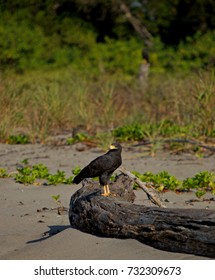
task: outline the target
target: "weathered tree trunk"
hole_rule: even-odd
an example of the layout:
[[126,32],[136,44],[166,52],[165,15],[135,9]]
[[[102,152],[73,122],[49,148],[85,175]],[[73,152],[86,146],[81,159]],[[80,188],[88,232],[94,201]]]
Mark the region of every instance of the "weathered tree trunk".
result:
[[136,205],[131,202],[134,200],[134,194],[132,190],[132,180],[121,174],[116,181],[110,185],[110,191],[115,195],[108,197],[101,196],[102,189],[99,184],[92,181],[85,181],[82,188],[77,191],[71,198],[69,216],[70,222],[72,226],[86,232],[102,236],[120,238],[133,238],[152,246],[162,250],[194,254],[214,258],[215,256],[215,211],[203,209],[170,209],[155,207],[148,207],[141,205]]
[[139,20],[134,16],[132,14],[129,8],[124,1],[120,0],[120,8],[124,14],[127,19],[133,27],[134,29],[144,41],[146,46],[151,47],[152,45],[152,36],[150,32],[147,29],[142,23],[140,20]]

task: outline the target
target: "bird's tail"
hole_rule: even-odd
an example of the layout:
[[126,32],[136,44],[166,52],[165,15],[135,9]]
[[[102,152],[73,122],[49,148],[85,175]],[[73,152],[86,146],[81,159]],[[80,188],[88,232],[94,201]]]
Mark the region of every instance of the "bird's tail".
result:
[[78,174],[75,178],[74,176],[73,183],[78,184],[82,181],[83,177],[82,179]]

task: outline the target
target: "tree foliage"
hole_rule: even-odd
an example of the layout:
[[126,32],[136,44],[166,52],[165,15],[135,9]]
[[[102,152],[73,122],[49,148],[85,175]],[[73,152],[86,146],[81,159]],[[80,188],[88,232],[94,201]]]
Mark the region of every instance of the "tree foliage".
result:
[[138,73],[138,66],[141,62],[141,52],[147,42],[143,40],[129,17],[122,8],[122,4],[125,5],[137,24],[151,34],[153,38],[153,46],[148,50],[152,66],[156,69],[174,69],[179,68],[185,70],[195,69],[203,66],[214,65],[215,14],[215,2],[211,0],[173,0],[151,1],[141,0],[137,1],[131,0],[36,0],[8,0],[0,2],[0,64],[1,70],[8,68],[14,68],[19,71],[43,67],[58,67],[73,64],[75,68],[88,69],[95,73],[108,72],[112,73],[121,71],[130,75]]

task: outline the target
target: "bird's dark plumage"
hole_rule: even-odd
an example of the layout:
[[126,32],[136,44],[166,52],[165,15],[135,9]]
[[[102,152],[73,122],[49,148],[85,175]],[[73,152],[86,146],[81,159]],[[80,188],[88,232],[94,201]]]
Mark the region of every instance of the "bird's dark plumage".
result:
[[120,144],[116,143],[115,143],[110,146],[110,150],[105,154],[98,157],[92,161],[85,167],[84,167],[78,175],[73,179],[73,183],[79,184],[82,180],[86,178],[90,178],[99,177],[99,181],[102,186],[107,186],[106,190],[105,188],[105,194],[107,190],[108,195],[109,193],[108,183],[111,175],[122,163],[121,154],[122,148]]

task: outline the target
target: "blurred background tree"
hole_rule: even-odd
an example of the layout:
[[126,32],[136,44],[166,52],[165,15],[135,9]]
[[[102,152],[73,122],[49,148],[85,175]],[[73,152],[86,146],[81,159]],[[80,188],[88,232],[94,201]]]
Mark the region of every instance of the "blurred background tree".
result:
[[[112,73],[120,69],[128,74],[134,74],[134,68],[128,68],[126,55],[133,52],[134,67],[141,62],[142,49],[147,50],[154,69],[173,69],[172,60],[173,55],[177,67],[183,64],[183,69],[194,70],[197,66],[214,65],[214,55],[215,1],[211,0],[163,0],[159,1],[153,0],[71,0],[25,0],[21,1],[15,0],[1,0],[0,5],[0,56],[1,70],[14,68],[19,71],[44,67],[59,67],[72,64],[79,69],[80,61],[84,60],[84,70],[92,61],[95,73],[108,70]],[[122,56],[115,53],[115,60],[114,67],[110,66],[113,59],[111,52],[120,45],[120,50],[125,52],[124,61],[127,66],[123,67]],[[200,43],[205,39],[208,45]],[[189,46],[195,46],[195,51]],[[139,52],[136,52],[138,44]],[[202,58],[203,63],[199,62]],[[124,43],[124,49],[121,48]]]
[[[108,139],[107,132],[120,125],[140,124],[143,129],[151,140],[160,134],[161,129],[166,130],[162,135],[166,135],[168,130],[186,136],[215,136],[214,90],[215,38],[215,0],[62,0],[0,0],[0,140],[5,141],[18,130],[27,132],[32,142],[43,141],[51,133],[65,129],[69,131],[80,128],[95,134],[104,128],[106,134],[101,134],[99,139]],[[162,125],[168,123],[168,129]]]

